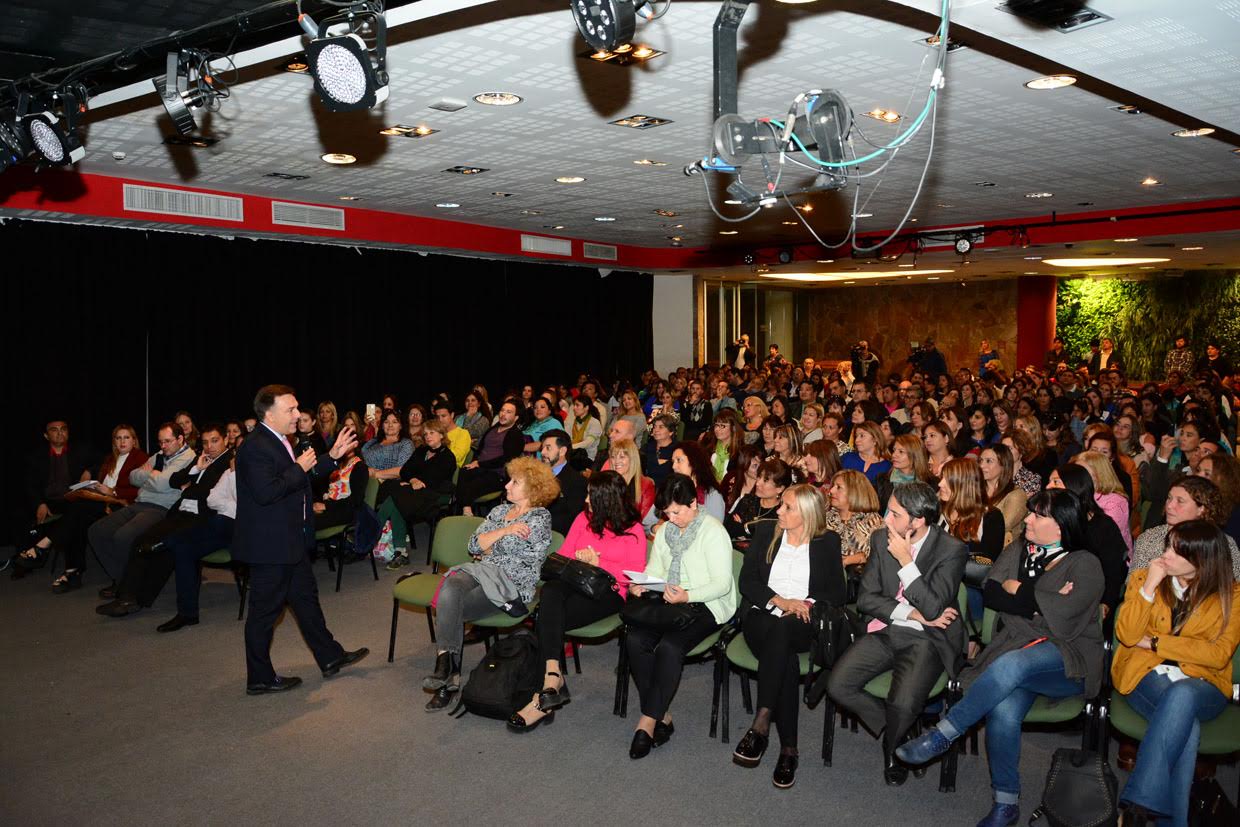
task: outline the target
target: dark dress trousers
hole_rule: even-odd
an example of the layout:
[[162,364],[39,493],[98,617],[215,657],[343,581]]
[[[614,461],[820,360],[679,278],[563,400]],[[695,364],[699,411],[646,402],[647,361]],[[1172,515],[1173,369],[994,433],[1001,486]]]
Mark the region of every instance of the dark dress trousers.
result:
[[232,546],[232,558],[250,565],[250,605],[244,628],[248,684],[270,683],[277,677],[269,657],[274,625],[286,603],[292,610],[304,638],[321,668],[342,656],[344,650],[327,629],[307,551],[313,541],[312,476],[329,475],[336,463],[327,453],[320,457],[309,475],[294,462],[285,443],[261,422],[236,453],[237,509]]
[[[865,635],[852,645],[833,669],[827,689],[835,702],[855,713],[874,734],[883,731],[884,751],[892,752],[926,705],[928,694],[942,672],[957,676],[963,662],[966,638],[964,619],[959,618],[945,629],[926,627],[920,630],[890,624],[892,613],[900,603],[896,598],[901,588],[898,563],[888,550],[888,531],[884,528],[871,534],[869,558],[860,587],[857,611],[867,619],[878,619],[890,625]],[[937,619],[948,607],[955,607],[969,548],[934,525],[914,561],[921,575],[902,591],[904,598],[928,620]],[[867,694],[862,688],[874,677],[888,670],[895,672],[886,702]]]

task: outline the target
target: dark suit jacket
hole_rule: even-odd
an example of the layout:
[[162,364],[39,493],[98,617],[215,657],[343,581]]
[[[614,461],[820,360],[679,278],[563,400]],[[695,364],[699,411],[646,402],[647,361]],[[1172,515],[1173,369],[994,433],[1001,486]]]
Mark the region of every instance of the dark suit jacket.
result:
[[189,473],[195,468],[195,462],[173,473],[169,479],[170,487],[179,488],[189,483],[189,487],[183,490],[181,496],[168,513],[173,514],[181,510],[181,503],[187,500],[197,501],[197,515],[205,516],[211,513],[207,506],[206,501],[210,492],[228,468],[232,453],[230,448],[218,457],[199,475],[194,476]]
[[[921,574],[903,593],[907,601],[925,617],[932,620],[940,616],[946,608],[957,606],[957,598],[968,556],[968,546],[944,532],[936,526],[932,526],[915,562]],[[883,528],[873,532],[870,539],[870,554],[861,583],[857,606],[860,614],[889,622],[898,602],[895,598],[901,585],[898,575],[899,565],[888,549],[888,530]],[[962,665],[966,640],[965,625],[962,617],[944,630],[927,627],[923,631],[932,641],[948,674],[954,677]]]
[[[313,538],[313,522],[311,477],[296,464],[279,438],[261,422],[238,450],[236,463],[237,509],[231,552],[234,559],[249,563],[268,564],[295,564],[305,554],[309,538]],[[337,463],[327,454],[320,456],[312,474],[328,476]]]
[[[809,597],[818,602],[842,607],[847,601],[847,588],[842,564],[840,536],[831,530],[810,540],[810,577],[808,587]],[[739,579],[740,593],[749,604],[762,608],[777,594],[768,586],[772,564],[766,561],[768,548],[779,529],[776,520],[760,520],[754,528],[751,542],[745,557]]]
[[[49,479],[49,445],[44,441],[28,458],[24,482],[24,491],[31,518],[35,509],[47,500],[45,492]],[[78,483],[83,473],[91,467],[97,457],[85,443],[70,441],[67,447],[68,484],[72,485]]]
[[583,511],[587,485],[585,477],[566,463],[556,478],[560,485],[560,493],[555,502],[547,506],[551,516],[553,530],[565,536],[577,515]]

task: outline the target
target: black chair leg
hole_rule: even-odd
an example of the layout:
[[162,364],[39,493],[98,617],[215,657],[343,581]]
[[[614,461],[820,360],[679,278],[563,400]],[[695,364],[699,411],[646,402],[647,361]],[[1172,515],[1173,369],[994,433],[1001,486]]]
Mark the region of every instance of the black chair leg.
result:
[[341,589],[341,585],[344,567],[345,567],[345,556],[343,543],[336,544],[337,562],[336,574],[337,574],[335,590],[338,593]]
[[580,643],[572,640],[574,667],[575,674],[580,675],[582,672],[579,654],[580,650]]
[[707,735],[712,739],[715,737],[718,729],[718,721],[723,677],[721,673],[722,660],[717,659],[713,665],[712,678],[712,705],[709,730]]
[[378,581],[379,578],[377,570],[377,565],[375,557],[373,553],[368,555],[370,559],[370,563],[372,567],[372,573],[375,581]]
[[835,728],[835,705],[827,696],[824,700],[824,717],[823,734],[822,757],[824,766],[830,767],[833,759],[833,744]]
[[623,718],[627,716],[627,692],[629,680],[629,668],[627,650],[627,627],[621,626],[618,638],[619,649],[616,670],[616,685],[613,709],[613,714]]
[[434,537],[436,528],[438,521],[438,516],[429,522],[429,533],[426,562],[428,565],[432,565],[431,553],[434,543]]
[[731,667],[724,657],[719,664],[721,697],[721,726],[719,735],[721,742],[725,744],[729,743],[730,733],[730,699]]
[[748,673],[741,672],[741,688],[743,705],[746,713],[753,715],[753,708]]
[[247,588],[240,573],[239,569],[234,567],[233,571],[235,583],[239,594],[239,604],[238,621],[242,620],[244,616],[245,604],[245,600]]
[[392,664],[394,658],[394,650],[396,638],[399,613],[400,608],[398,599],[393,598],[393,604],[391,622],[389,645],[389,649],[387,661]]
[[430,639],[432,643],[436,643],[435,628],[431,608],[427,606],[426,613]]

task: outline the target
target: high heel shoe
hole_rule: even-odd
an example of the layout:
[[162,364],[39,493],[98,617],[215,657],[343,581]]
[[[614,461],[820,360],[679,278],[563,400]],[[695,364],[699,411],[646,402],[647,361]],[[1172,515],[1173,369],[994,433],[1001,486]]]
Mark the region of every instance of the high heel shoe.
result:
[[531,723],[527,723],[518,711],[513,713],[507,721],[506,725],[508,730],[513,733],[524,734],[533,730],[543,723],[549,724],[553,723],[555,715],[554,710]]
[[558,672],[548,672],[545,674],[561,679],[562,685],[560,689],[545,687],[538,693],[537,708],[543,713],[551,713],[568,703],[571,699],[567,684]]

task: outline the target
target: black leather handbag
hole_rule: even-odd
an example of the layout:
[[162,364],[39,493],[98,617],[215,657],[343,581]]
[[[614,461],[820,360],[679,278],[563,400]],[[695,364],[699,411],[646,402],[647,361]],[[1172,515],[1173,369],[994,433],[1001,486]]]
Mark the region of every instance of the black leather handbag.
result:
[[604,569],[555,553],[546,557],[541,570],[541,579],[548,582],[559,580],[588,598],[599,599],[615,589],[616,583],[615,577]]
[[628,597],[620,613],[620,618],[625,624],[658,631],[680,631],[692,624],[696,618],[701,604],[688,603],[670,604],[665,601],[661,592],[649,591],[639,597]]

